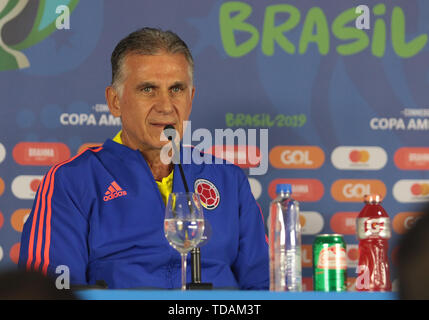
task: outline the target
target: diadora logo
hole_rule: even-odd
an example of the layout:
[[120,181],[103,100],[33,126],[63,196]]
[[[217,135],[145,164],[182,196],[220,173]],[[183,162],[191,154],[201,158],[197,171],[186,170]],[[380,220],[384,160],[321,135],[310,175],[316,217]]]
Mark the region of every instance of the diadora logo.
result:
[[270,152],[269,157],[271,165],[276,168],[283,169],[285,168],[290,169],[315,169],[321,167],[325,159],[325,155],[322,149],[316,146],[275,146]]
[[400,169],[405,170],[429,170],[429,148],[411,148],[406,147],[398,149],[395,153],[394,158],[394,162],[396,166]]
[[396,182],[393,188],[393,194],[396,200],[403,203],[414,202],[425,202],[429,201],[429,180],[409,180],[403,179],[405,180],[400,180]]
[[356,219],[359,213],[360,212],[336,212],[332,217],[330,223],[331,229],[336,233],[347,235],[355,235],[356,233]]
[[105,195],[103,199],[106,202],[113,199],[123,196],[127,196],[127,192],[120,187],[115,181],[113,181],[108,188],[108,189],[105,193]]
[[292,197],[296,200],[302,202],[314,202],[318,201],[323,197],[324,193],[324,187],[320,180],[314,179],[275,179],[269,184],[268,191],[269,195],[273,200],[276,196],[276,188],[277,184],[292,184]]
[[416,222],[423,214],[423,212],[399,212],[393,219],[393,228],[395,232],[399,234],[403,234],[407,232]]
[[365,194],[378,193],[384,200],[386,193],[386,188],[383,182],[379,180],[365,180],[361,179],[347,180],[341,179],[334,182],[331,188],[331,194],[334,199],[340,202],[363,202]]
[[12,152],[14,160],[19,164],[22,165],[46,166],[55,164],[61,161],[67,160],[70,156],[70,151],[67,145],[63,143],[51,142],[19,142],[14,148]]
[[331,157],[332,164],[338,169],[343,170],[378,170],[382,168],[386,165],[387,161],[387,154],[383,148],[379,147],[361,146],[362,147],[352,146],[342,146],[338,147],[332,152]]

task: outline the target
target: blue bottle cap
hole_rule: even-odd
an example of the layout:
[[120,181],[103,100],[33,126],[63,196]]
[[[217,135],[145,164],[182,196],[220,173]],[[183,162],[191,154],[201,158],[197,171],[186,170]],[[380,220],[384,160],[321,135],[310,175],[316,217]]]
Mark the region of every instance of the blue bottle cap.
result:
[[276,187],[276,193],[278,194],[283,191],[283,192],[292,194],[292,188],[291,184],[277,184]]

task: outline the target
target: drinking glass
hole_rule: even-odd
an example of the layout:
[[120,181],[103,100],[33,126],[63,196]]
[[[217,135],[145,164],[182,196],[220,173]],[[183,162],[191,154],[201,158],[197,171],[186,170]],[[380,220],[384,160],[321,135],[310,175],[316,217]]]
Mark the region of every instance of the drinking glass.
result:
[[197,246],[200,242],[204,232],[204,221],[203,210],[198,195],[191,192],[174,192],[169,195],[165,213],[164,228],[165,235],[170,245],[180,253],[181,257],[181,270],[182,290],[186,290],[186,260],[188,252]]

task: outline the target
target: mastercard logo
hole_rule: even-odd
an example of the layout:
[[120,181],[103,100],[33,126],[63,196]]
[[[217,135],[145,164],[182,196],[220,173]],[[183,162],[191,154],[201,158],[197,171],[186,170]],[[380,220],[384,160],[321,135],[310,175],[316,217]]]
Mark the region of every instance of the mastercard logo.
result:
[[405,147],[398,149],[395,153],[394,158],[394,162],[397,167],[402,170],[429,170],[429,148],[417,148]]
[[347,267],[350,268],[356,268],[358,264],[359,256],[359,248],[357,244],[347,244],[346,254],[347,258]]
[[313,266],[313,258],[312,245],[307,244],[303,244],[301,247],[301,252],[302,258],[301,256],[302,263],[302,267],[305,268],[312,268]]
[[354,146],[342,146],[335,148],[331,155],[331,161],[334,166],[338,169],[343,170],[380,170],[386,165],[387,161],[387,154],[383,148],[379,147],[364,146],[360,147]]
[[0,162],[1,164],[4,160],[6,156],[6,151],[4,146],[1,142],[0,144]]
[[356,234],[356,219],[359,214],[359,212],[336,212],[332,217],[330,221],[330,224],[331,228],[335,233],[347,235],[352,235]]
[[14,212],[13,213],[11,217],[11,224],[14,230],[18,232],[22,232],[24,224],[29,216],[31,211],[31,209],[19,209]]
[[399,234],[403,234],[407,232],[416,222],[423,214],[423,212],[400,212],[394,217],[392,222],[393,228],[394,231]]
[[0,178],[0,197],[4,192],[5,188],[5,184],[2,178]]
[[215,145],[206,153],[214,155],[214,156],[232,163],[242,168],[248,168],[257,167],[260,165],[262,156],[260,150],[257,146],[237,145]]
[[325,160],[325,155],[322,149],[316,146],[276,146],[270,151],[269,158],[271,165],[276,168],[281,169],[315,169],[320,168],[323,164]]
[[316,179],[275,179],[269,184],[268,191],[269,195],[273,200],[276,196],[276,186],[279,184],[292,184],[292,197],[296,200],[302,202],[317,202],[323,197],[324,193],[324,187],[321,181]]
[[39,185],[44,176],[38,175],[22,175],[16,177],[12,182],[11,188],[14,196],[20,199],[34,199]]
[[82,144],[78,149],[77,154],[79,154],[88,148],[94,147],[98,147],[102,145],[102,143],[84,143],[86,144]]
[[378,180],[352,179],[348,180],[344,179],[336,180],[331,187],[331,194],[333,198],[337,201],[342,202],[364,202],[364,196],[368,194],[379,194],[384,200],[386,193],[386,186],[382,181]]
[[395,183],[393,187],[393,194],[395,198],[398,202],[405,203],[410,203],[425,202],[429,201],[429,180],[413,180],[403,179],[405,180],[400,180]]
[[301,211],[300,213],[300,217],[301,231],[303,235],[312,235],[317,234],[321,232],[324,226],[324,220],[321,214],[317,212],[313,211]]
[[70,156],[70,151],[68,147],[64,143],[50,142],[19,142],[14,148],[12,152],[13,157],[16,163],[25,166],[49,166],[68,159]]

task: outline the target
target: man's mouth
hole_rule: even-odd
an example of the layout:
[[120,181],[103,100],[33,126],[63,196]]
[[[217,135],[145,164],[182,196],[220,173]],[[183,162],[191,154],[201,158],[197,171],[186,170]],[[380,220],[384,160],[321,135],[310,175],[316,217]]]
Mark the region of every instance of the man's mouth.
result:
[[168,125],[173,125],[171,126],[175,127],[175,123],[171,122],[154,122],[150,123],[150,125],[164,129],[163,128]]

